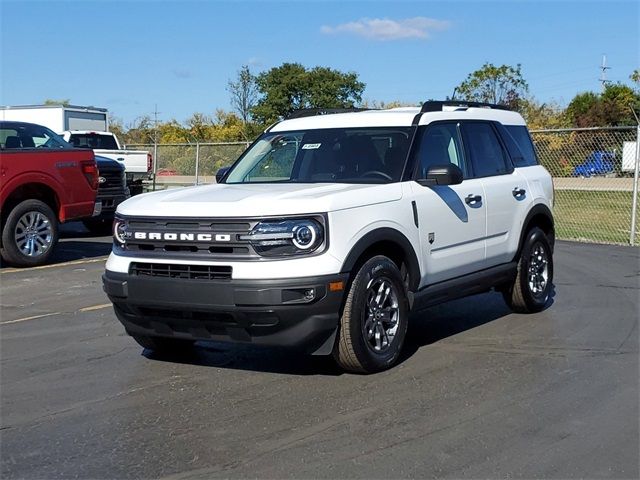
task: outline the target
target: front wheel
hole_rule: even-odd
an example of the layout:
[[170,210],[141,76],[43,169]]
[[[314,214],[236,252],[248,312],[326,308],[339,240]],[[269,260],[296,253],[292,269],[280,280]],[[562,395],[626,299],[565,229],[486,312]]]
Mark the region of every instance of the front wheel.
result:
[[405,289],[399,269],[390,259],[384,256],[375,256],[363,264],[356,274],[350,287],[342,314],[337,339],[333,353],[336,361],[344,370],[361,373],[371,373],[383,370],[394,365],[398,359],[403,345],[407,329],[409,308]]
[[48,261],[58,240],[58,224],[57,217],[49,206],[40,200],[30,199],[23,201],[14,207],[8,215],[2,230],[2,247],[0,251],[2,258],[9,264],[20,267],[27,267],[41,265]]
[[503,291],[503,296],[507,304],[516,312],[525,313],[539,312],[546,306],[551,294],[553,275],[553,263],[552,250],[546,234],[540,228],[534,227],[527,233],[518,262],[516,279],[510,287]]

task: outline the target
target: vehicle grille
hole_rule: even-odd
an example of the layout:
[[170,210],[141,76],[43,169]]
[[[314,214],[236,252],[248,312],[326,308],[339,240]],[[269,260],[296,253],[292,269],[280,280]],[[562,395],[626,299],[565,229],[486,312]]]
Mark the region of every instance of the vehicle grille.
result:
[[194,265],[167,264],[155,263],[143,263],[133,262],[130,267],[130,274],[138,276],[147,276],[169,278],[175,278],[195,280],[206,280],[231,279],[232,271],[232,267],[228,266]]
[[248,234],[259,220],[244,220],[194,219],[182,218],[178,219],[126,218],[128,229],[132,232],[145,232],[187,234],[196,235],[202,233],[210,234],[214,237],[219,234],[224,236],[225,241],[218,241],[214,239],[210,241],[168,240],[157,240],[130,238],[124,246],[114,245],[114,251],[122,250],[128,254],[148,257],[165,258],[169,255],[173,258],[194,258],[230,260],[254,259],[260,257],[247,240],[239,240],[240,236]]
[[105,178],[106,182],[99,184],[98,194],[111,193],[117,193],[124,192],[126,187],[126,183],[122,174],[120,170],[112,171],[107,171],[103,170],[99,172],[99,176]]

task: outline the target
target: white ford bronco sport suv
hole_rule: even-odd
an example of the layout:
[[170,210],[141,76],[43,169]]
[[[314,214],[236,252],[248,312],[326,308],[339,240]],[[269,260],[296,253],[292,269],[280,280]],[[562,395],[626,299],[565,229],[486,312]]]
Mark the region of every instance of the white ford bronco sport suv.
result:
[[551,175],[539,164],[525,122],[519,114],[499,106],[464,102],[427,102],[422,107],[376,111],[301,111],[267,129],[230,168],[219,172],[218,184],[150,193],[131,198],[119,205],[114,225],[114,245],[103,277],[104,287],[125,330],[144,348],[161,351],[189,348],[197,339],[298,347],[310,353],[333,356],[344,370],[373,373],[396,363],[405,339],[410,311],[492,289],[502,292],[507,303],[518,312],[537,312],[546,306],[552,289],[554,230],[552,212],[553,191]]

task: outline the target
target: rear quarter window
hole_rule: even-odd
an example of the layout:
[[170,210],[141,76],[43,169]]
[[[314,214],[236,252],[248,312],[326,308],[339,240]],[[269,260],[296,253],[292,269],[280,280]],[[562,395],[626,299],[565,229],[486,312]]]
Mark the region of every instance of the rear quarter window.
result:
[[539,164],[536,155],[534,146],[530,135],[526,126],[510,126],[506,125],[505,128],[508,133],[517,145],[520,151],[521,155],[512,155],[512,160],[515,167],[523,167],[537,165]]

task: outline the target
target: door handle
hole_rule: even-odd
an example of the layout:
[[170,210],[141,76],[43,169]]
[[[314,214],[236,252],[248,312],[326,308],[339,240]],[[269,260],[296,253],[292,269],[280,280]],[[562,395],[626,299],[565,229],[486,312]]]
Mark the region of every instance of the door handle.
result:
[[515,187],[512,192],[512,193],[515,198],[519,198],[524,196],[526,194],[526,190],[518,187]]
[[466,197],[465,198],[465,202],[469,205],[474,205],[481,202],[483,198],[479,195],[476,195],[470,194]]

